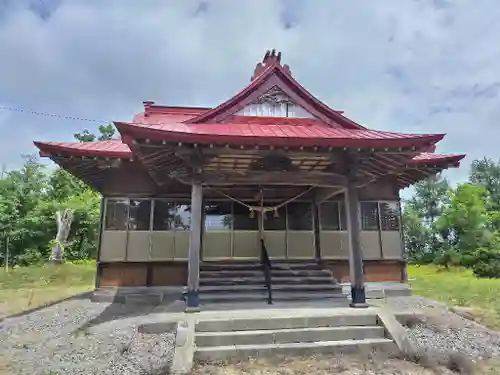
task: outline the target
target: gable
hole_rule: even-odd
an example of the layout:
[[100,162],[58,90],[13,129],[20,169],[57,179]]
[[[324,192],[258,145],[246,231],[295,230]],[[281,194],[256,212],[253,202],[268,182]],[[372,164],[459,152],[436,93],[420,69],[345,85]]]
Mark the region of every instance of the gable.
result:
[[235,113],[235,115],[246,116],[280,117],[303,118],[314,118],[314,116],[301,106],[296,103],[295,101],[276,85],[253,100],[243,108]]
[[332,109],[311,94],[294,79],[288,65],[280,65],[281,54],[273,52],[266,53],[262,62],[258,63],[249,85],[232,97],[214,108],[186,121],[187,124],[216,123],[226,122],[236,115],[248,117],[280,117],[317,119],[327,125],[335,128],[354,129],[367,129],[344,116],[338,111]]

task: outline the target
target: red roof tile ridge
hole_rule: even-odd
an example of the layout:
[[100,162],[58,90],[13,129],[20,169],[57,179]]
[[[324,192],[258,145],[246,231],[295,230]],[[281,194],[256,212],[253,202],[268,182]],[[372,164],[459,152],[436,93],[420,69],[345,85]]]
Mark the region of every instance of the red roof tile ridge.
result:
[[179,106],[156,105],[152,105],[149,107],[150,111],[148,113],[177,114],[190,114],[197,115],[205,112],[212,109],[211,107]]

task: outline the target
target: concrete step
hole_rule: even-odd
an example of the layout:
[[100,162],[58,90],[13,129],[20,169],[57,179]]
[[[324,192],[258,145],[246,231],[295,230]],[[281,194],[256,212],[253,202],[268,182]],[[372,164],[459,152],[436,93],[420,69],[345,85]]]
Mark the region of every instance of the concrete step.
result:
[[[238,286],[242,285],[263,284],[266,282],[263,274],[259,276],[251,277],[200,277],[200,285],[233,285]],[[333,276],[329,275],[323,276],[297,277],[280,276],[272,278],[272,281],[279,281],[279,284],[298,284],[302,285],[321,284],[326,284],[334,282]]]
[[378,338],[374,339],[353,340],[333,341],[309,342],[274,344],[252,345],[236,345],[224,346],[198,347],[195,352],[194,359],[197,361],[215,361],[231,359],[236,359],[241,360],[256,357],[272,357],[277,355],[296,356],[301,356],[332,353],[350,353],[360,351],[365,351],[382,350],[387,352],[392,351],[396,351],[396,345],[392,340],[383,338]]
[[[262,277],[263,273],[262,270],[226,270],[220,271],[200,271],[200,278],[220,278],[225,277],[229,278],[256,277]],[[319,270],[292,270],[272,269],[271,274],[273,278],[282,276],[285,277],[309,277],[328,276],[333,277],[332,272],[329,270],[317,269]]]
[[[260,301],[267,300],[268,293],[266,288],[261,291],[253,291],[245,293],[204,293],[200,295],[200,300],[202,304],[221,303]],[[316,291],[312,292],[308,291],[303,291],[302,293],[299,291],[286,292],[282,291],[274,291],[272,294],[272,299],[277,302],[284,301],[300,301],[323,300],[337,298],[346,298],[343,294],[331,291],[326,291],[322,292]]]
[[[334,292],[342,294],[342,288],[334,283],[324,284],[276,284],[272,283],[272,291],[275,292],[281,291],[286,292],[302,292],[317,291]],[[201,293],[224,293],[228,292],[235,293],[246,293],[254,291],[267,291],[264,281],[260,284],[242,285],[201,285],[199,289]]]
[[338,327],[323,327],[273,330],[232,331],[230,332],[205,332],[196,334],[196,347],[218,346],[275,344],[307,342],[330,341],[356,340],[369,339],[384,338],[384,328],[381,326],[342,326]]
[[[262,265],[258,262],[244,262],[222,263],[216,262],[212,263],[208,262],[205,262],[200,265],[200,271],[211,271],[238,270],[262,270]],[[320,265],[316,262],[297,262],[295,263],[271,261],[273,269],[290,270],[288,269],[299,270],[316,270],[321,269]]]
[[281,317],[255,318],[239,318],[228,320],[221,319],[205,320],[197,322],[195,329],[197,333],[202,332],[220,332],[237,331],[260,330],[270,330],[312,328],[326,327],[363,326],[376,326],[378,323],[376,314],[369,312],[363,312],[354,314],[343,314],[327,316],[297,316]]

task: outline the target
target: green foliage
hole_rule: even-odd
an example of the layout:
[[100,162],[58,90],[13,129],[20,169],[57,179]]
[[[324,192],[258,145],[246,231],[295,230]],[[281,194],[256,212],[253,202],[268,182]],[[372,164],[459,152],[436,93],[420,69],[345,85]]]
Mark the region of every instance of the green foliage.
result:
[[472,264],[472,269],[475,275],[479,277],[498,278],[500,277],[500,252],[498,249],[488,248],[480,248],[474,253],[475,261],[473,265]]
[[500,183],[500,164],[485,158],[473,162],[468,183],[460,184],[452,190],[446,181],[437,176],[416,186],[416,193],[405,207],[403,226],[407,250],[411,260],[416,263],[425,264],[432,263],[447,268],[460,265],[472,269],[475,275],[482,277],[500,277],[500,263],[498,256],[500,249]]
[[[59,168],[51,171],[46,169],[35,156],[24,156],[24,165],[18,170],[7,172],[0,179],[0,263],[5,263],[5,248],[8,238],[9,246],[9,265],[28,265],[47,261],[50,255],[54,239],[57,232],[56,212],[66,209],[72,209],[74,217],[67,243],[64,248],[64,257],[68,260],[95,258],[97,245],[97,236],[100,213],[100,195],[67,172]],[[112,137],[115,130],[109,126],[101,126],[99,139],[108,139]],[[88,138],[97,137],[87,131],[80,133],[82,140],[86,135],[91,134]]]
[[99,135],[94,134],[85,129],[81,132],[74,134],[74,138],[81,142],[92,142],[98,140],[98,141],[109,140],[113,139],[115,132],[115,127],[111,124],[106,125],[102,125],[98,127]]

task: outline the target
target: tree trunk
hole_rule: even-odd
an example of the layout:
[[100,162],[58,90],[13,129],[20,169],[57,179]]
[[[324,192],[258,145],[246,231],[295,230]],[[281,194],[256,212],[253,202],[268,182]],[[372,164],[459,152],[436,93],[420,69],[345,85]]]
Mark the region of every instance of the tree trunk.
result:
[[54,245],[53,244],[50,260],[55,263],[63,263],[63,258],[64,246],[67,240],[71,226],[73,218],[73,211],[69,209],[64,209],[64,210],[56,212],[57,232]]

